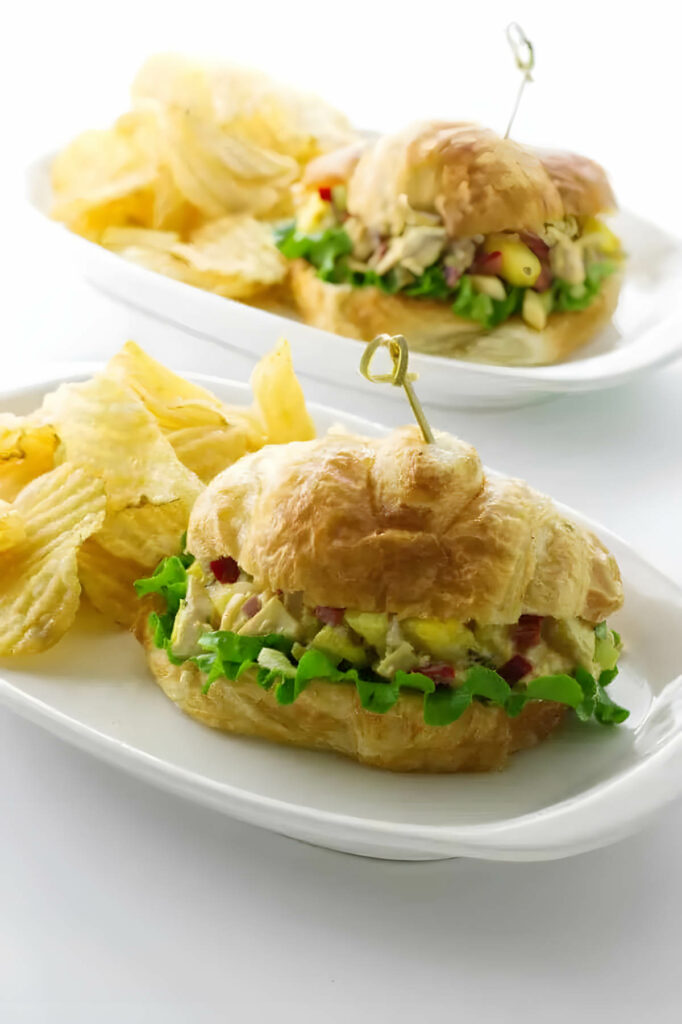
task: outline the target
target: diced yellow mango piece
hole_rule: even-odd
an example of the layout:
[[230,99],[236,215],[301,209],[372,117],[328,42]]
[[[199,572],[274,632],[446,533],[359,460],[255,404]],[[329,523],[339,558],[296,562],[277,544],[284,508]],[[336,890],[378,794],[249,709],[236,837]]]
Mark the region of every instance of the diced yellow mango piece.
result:
[[296,213],[296,229],[305,234],[321,231],[333,226],[335,222],[335,217],[331,204],[323,200],[316,190],[306,200]]
[[487,295],[495,300],[502,301],[506,298],[506,291],[502,282],[498,277],[491,275],[470,275],[471,282],[473,287],[477,292]]
[[442,620],[430,619],[408,618],[400,622],[401,629],[406,638],[418,649],[430,654],[439,660],[452,661],[465,654],[468,650],[477,648],[476,640],[473,633],[459,621],[454,619]]
[[619,239],[615,234],[604,222],[593,216],[587,216],[582,223],[582,241],[594,241],[604,254],[614,254],[620,252],[621,248],[621,244]]
[[483,248],[486,253],[500,252],[502,257],[502,268],[500,273],[503,278],[513,285],[524,287],[530,287],[535,283],[541,272],[541,263],[535,254],[520,239],[517,234],[495,233],[484,238]]

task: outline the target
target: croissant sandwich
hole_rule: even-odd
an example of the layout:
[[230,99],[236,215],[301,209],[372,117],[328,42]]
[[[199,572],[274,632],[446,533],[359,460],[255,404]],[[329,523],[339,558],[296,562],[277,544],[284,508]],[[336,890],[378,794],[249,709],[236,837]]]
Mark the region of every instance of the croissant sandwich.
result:
[[621,722],[628,713],[609,699],[605,687],[615,675],[621,641],[604,619],[622,605],[621,577],[614,559],[594,536],[565,518],[548,499],[518,480],[485,475],[475,449],[443,433],[434,445],[425,445],[416,429],[403,428],[380,440],[341,435],[265,448],[244,457],[217,477],[200,496],[191,515],[184,553],[164,560],[153,576],[136,584],[138,594],[157,609],[140,616],[138,631],[159,686],[184,712],[212,727],[306,747],[333,750],[371,765],[401,771],[452,771],[500,769],[513,751],[534,745],[558,727],[568,708],[603,723]]
[[583,156],[528,148],[472,123],[419,123],[364,147],[354,146],[324,155],[307,166],[304,194],[295,221],[277,229],[277,245],[291,261],[290,278],[294,301],[307,322],[345,336],[367,340],[382,332],[405,334],[416,351],[513,366],[555,363],[591,339],[610,321],[618,299],[623,261],[620,242],[599,215],[615,208],[615,198],[602,167]]

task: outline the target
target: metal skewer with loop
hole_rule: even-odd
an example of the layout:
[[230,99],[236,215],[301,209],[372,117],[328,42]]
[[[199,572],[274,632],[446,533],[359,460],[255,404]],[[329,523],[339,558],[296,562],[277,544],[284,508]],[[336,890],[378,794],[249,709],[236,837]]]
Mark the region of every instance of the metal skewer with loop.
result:
[[[435,445],[435,439],[422,407],[412,385],[418,375],[408,371],[409,352],[406,340],[402,335],[391,336],[383,333],[367,344],[360,363],[360,371],[367,380],[376,383],[387,383],[404,389],[416,420],[426,443]],[[370,369],[372,360],[379,348],[387,348],[394,370],[390,373],[371,374]]]

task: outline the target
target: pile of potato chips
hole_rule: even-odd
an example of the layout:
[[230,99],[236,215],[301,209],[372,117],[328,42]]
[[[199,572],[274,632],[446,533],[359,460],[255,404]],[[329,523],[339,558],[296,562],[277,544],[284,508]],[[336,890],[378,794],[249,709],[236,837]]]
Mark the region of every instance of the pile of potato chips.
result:
[[109,129],[84,132],[57,156],[52,166],[53,216],[75,231],[148,268],[231,298],[246,299],[277,286],[286,276],[286,263],[272,241],[272,223],[293,213],[293,188],[307,162],[322,153],[348,143],[354,136],[345,117],[316,97],[300,94],[257,72],[235,67],[198,63],[176,55],[158,55],[145,63],[132,86],[132,108]]
[[56,643],[75,620],[82,590],[98,610],[122,625],[131,625],[138,611],[132,581],[149,573],[161,558],[178,551],[194,502],[206,483],[236,459],[267,444],[309,439],[316,434],[292,365],[288,342],[282,341],[256,367],[252,376],[253,405],[229,408],[207,390],[172,373],[129,341],[101,373],[83,383],[65,384],[46,396],[40,409],[27,416],[0,415],[0,656],[41,652]]

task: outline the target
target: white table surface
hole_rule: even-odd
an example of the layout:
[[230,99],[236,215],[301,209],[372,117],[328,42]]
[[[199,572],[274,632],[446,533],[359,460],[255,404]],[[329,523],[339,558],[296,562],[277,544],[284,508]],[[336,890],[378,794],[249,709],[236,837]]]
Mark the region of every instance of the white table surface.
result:
[[[59,1023],[219,1021],[409,1022],[424,1017],[500,1022],[602,1020],[671,1022],[680,1020],[682,924],[682,804],[672,807],[648,831],[608,849],[557,863],[508,865],[461,861],[409,864],[363,860],[315,849],[223,818],[133,780],[0,709],[0,1021]],[[682,362],[626,388],[498,414],[438,412],[433,421],[475,443],[488,464],[517,475],[610,526],[673,578],[682,579],[680,512],[682,505]],[[5,214],[2,390],[38,377],[55,361],[105,359],[130,336],[172,366],[246,379],[249,363],[124,308],[92,290],[54,252],[36,246],[17,203]],[[59,107],[54,91],[76,96],[77,45],[60,35],[61,80],[46,41],[63,6],[52,8],[39,47],[48,113]],[[370,411],[353,392],[309,384],[308,397],[395,424],[407,419],[404,408],[377,397]],[[664,215],[660,191],[637,198],[637,170],[622,162],[621,174],[631,207]],[[637,24],[628,20],[615,43],[608,37],[606,13],[596,27],[616,56],[637,39]],[[614,162],[621,160],[622,135],[599,140]],[[44,117],[45,150],[58,135],[53,118]],[[25,108],[35,111],[39,85],[28,81]],[[147,41],[141,52],[152,49],[149,9],[140,5]],[[532,5],[545,37],[549,37],[548,16]],[[17,189],[19,163],[1,173]],[[28,4],[23,16],[26,31],[39,6]],[[71,28],[86,6],[70,4]],[[108,46],[101,59],[110,74],[114,51]],[[93,53],[83,56],[88,75],[94,73]],[[139,56],[130,49],[123,63],[134,66]],[[494,3],[496,21],[505,24],[501,6]],[[111,26],[112,37],[121,40],[124,28]],[[117,7],[132,18],[131,3]],[[679,208],[672,225],[682,231]]]

